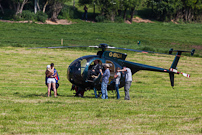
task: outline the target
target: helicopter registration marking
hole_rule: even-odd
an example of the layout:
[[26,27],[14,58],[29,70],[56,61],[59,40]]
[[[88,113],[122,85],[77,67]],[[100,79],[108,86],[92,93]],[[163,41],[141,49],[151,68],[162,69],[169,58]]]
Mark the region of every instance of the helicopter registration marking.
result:
[[122,54],[116,53],[114,53],[110,52],[109,54],[109,58],[110,57],[122,58]]

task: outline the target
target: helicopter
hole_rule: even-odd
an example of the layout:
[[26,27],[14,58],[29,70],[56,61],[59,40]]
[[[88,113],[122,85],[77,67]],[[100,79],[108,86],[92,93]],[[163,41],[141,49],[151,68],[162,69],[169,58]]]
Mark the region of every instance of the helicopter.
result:
[[[195,50],[194,48],[191,52],[189,51],[185,51],[169,49],[169,54],[172,54],[172,52],[177,52],[177,53],[170,68],[166,69],[138,63],[127,61],[125,60],[127,56],[127,54],[118,52],[109,51],[106,49],[119,49],[137,52],[148,53],[155,53],[153,52],[147,51],[143,51],[131,49],[114,47],[109,46],[103,43],[98,46],[89,46],[87,47],[100,48],[103,50],[97,52],[97,55],[89,55],[81,57],[73,61],[69,66],[67,70],[67,77],[70,82],[74,85],[80,88],[80,92],[83,94],[84,91],[88,89],[94,89],[96,88],[99,92],[101,89],[101,80],[102,76],[100,73],[97,78],[92,81],[88,79],[88,71],[91,70],[91,65],[93,65],[95,60],[99,61],[99,64],[107,64],[111,65],[109,69],[110,69],[110,75],[109,82],[107,88],[109,90],[113,90],[115,89],[113,83],[109,83],[114,79],[115,69],[118,67],[122,69],[123,67],[127,67],[131,69],[132,75],[141,70],[156,71],[158,72],[169,73],[170,78],[171,86],[174,87],[174,74],[181,74],[186,77],[190,78],[190,75],[185,73],[179,72],[177,70],[177,65],[181,56],[182,52],[190,52],[193,57]],[[123,75],[122,74],[120,81],[119,89],[125,85],[125,79]]]
[[[74,87],[73,90],[76,86],[76,95],[81,94],[82,97],[84,93],[87,89],[88,90],[96,89],[98,92],[101,91],[101,81],[102,75],[99,73],[97,77],[92,80],[89,80],[89,75],[88,77],[89,70],[92,70],[92,65],[96,64],[93,62],[98,61],[100,65],[108,64],[111,66],[109,67],[110,73],[109,82],[107,88],[108,91],[112,91],[115,89],[114,84],[110,83],[113,79],[116,71],[115,70],[118,66],[121,70],[123,67],[127,67],[131,69],[132,75],[141,70],[153,71],[165,73],[168,73],[170,78],[171,86],[174,87],[174,74],[181,74],[186,77],[190,78],[190,75],[182,72],[178,72],[177,69],[177,65],[181,56],[182,52],[190,52],[193,57],[195,50],[194,48],[192,51],[188,51],[174,50],[171,48],[169,51],[169,55],[172,55],[172,52],[177,52],[173,61],[170,68],[168,69],[157,67],[129,61],[126,61],[127,54],[125,53],[116,52],[107,50],[108,49],[115,49],[131,51],[135,52],[148,53],[155,53],[157,52],[145,51],[130,49],[110,46],[107,44],[103,43],[95,46],[72,46],[50,47],[38,47],[41,48],[62,48],[83,47],[97,48],[101,49],[101,51],[99,50],[96,55],[89,55],[80,57],[75,60],[68,66],[67,73],[67,79],[71,82]],[[125,84],[125,76],[121,75],[120,83],[119,88],[122,88]]]

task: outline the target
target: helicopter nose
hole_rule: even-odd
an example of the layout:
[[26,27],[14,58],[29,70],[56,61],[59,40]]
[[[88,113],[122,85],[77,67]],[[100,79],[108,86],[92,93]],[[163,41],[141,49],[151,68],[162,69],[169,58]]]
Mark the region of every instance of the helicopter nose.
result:
[[80,68],[78,69],[74,66],[69,66],[67,70],[67,76],[68,80],[72,83],[74,83],[79,79],[77,78],[81,78],[80,73]]
[[67,78],[71,83],[73,81],[72,77],[74,76],[72,76],[73,70],[73,68],[69,66],[67,70]]

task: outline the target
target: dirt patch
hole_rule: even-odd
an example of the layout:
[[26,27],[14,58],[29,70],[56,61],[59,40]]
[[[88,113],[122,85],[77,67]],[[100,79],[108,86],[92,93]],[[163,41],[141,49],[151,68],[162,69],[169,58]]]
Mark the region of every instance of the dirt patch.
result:
[[128,20],[126,20],[125,23],[130,24],[132,23]]
[[192,45],[192,48],[199,50],[202,50],[202,45]]
[[[60,25],[68,25],[72,24],[72,22],[65,19],[58,19],[54,22],[50,20],[46,20],[46,22],[45,23],[41,22],[36,22],[34,23],[41,24],[45,24]],[[0,20],[1,22],[16,23],[33,23],[33,21],[16,21],[4,20]]]
[[139,17],[136,17],[132,19],[133,22],[140,23],[154,23],[154,22],[148,19],[143,19]]
[[54,22],[50,20],[46,20],[45,24],[46,22],[46,24],[59,25],[59,24],[64,25],[68,25],[72,24],[72,22],[65,19],[58,19]]
[[[35,23],[40,24],[44,24],[59,25],[68,25],[73,24],[72,22],[65,19],[56,19],[55,21],[51,21],[49,18],[45,23],[41,22],[34,22],[34,23]],[[153,22],[152,21],[148,19],[143,19],[138,17],[134,17],[132,21],[138,23],[155,23]],[[33,23],[32,21],[16,21],[4,20],[0,20],[0,22],[16,23]],[[130,24],[132,23],[128,20],[126,20],[125,23]],[[96,23],[93,21],[87,20],[89,21],[85,21],[87,22]]]
[[174,20],[172,20],[170,21],[176,24],[177,24],[179,23]]

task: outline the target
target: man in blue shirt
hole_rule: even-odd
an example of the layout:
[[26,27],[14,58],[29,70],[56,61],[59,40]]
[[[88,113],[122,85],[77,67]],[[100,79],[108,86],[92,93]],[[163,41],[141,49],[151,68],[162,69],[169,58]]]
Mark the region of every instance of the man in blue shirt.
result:
[[107,85],[109,81],[110,74],[109,67],[110,67],[109,64],[105,64],[104,69],[105,67],[105,71],[104,74],[101,70],[102,80],[101,88],[102,96],[101,98],[104,99],[108,99],[107,86]]
[[118,71],[122,71],[125,72],[125,84],[124,88],[125,94],[125,98],[123,99],[128,100],[130,100],[129,91],[132,81],[132,76],[131,69],[126,67],[122,67],[124,68],[122,70],[118,70]]

